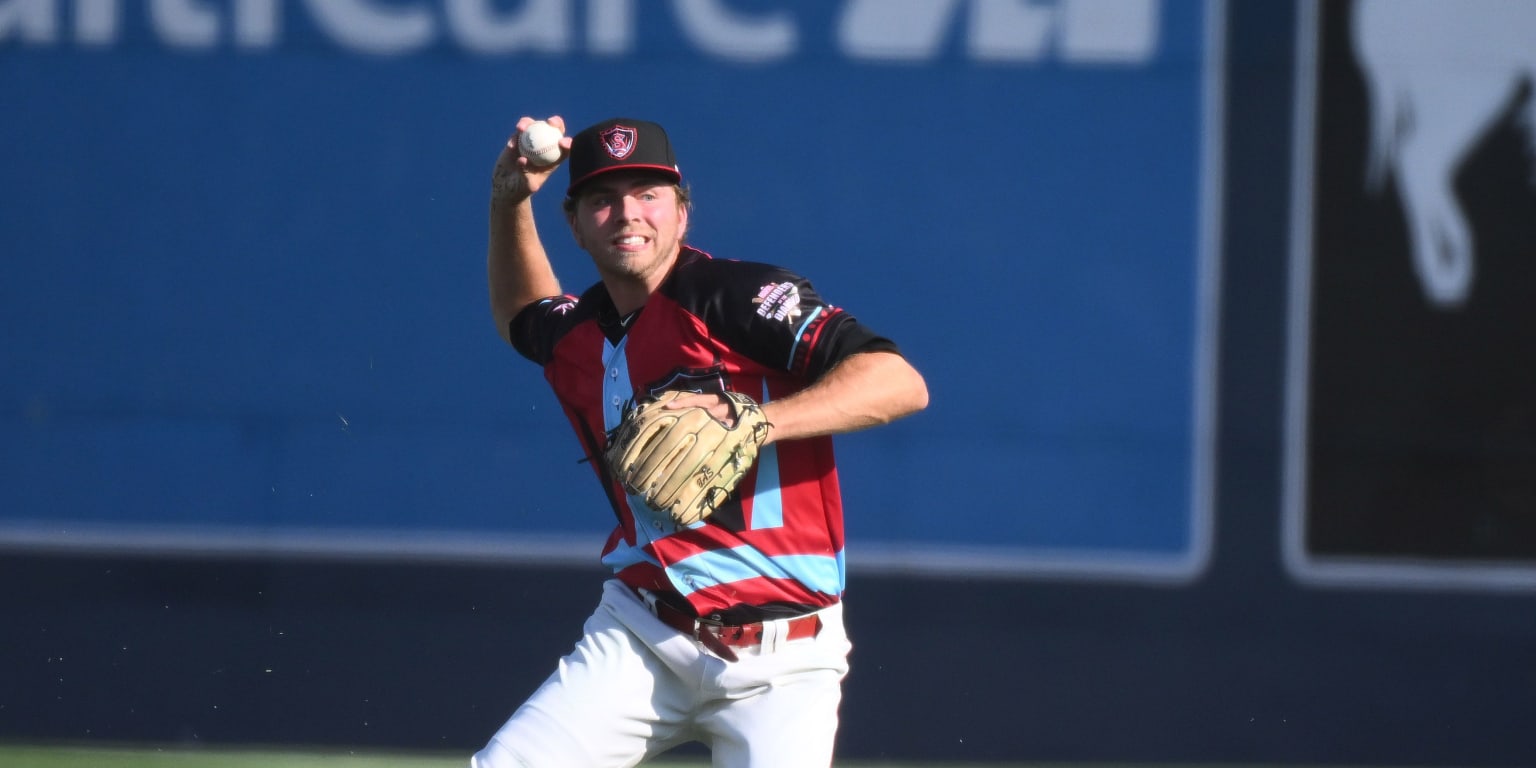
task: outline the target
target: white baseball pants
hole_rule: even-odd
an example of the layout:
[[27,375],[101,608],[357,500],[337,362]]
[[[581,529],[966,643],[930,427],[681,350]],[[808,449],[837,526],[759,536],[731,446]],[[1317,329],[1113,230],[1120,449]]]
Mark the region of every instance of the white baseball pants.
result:
[[698,641],[662,624],[629,588],[612,579],[605,584],[600,604],[584,626],[584,636],[545,682],[472,759],[471,768],[628,768],[685,742],[700,741],[711,749],[713,768],[811,768],[831,765],[843,680],[851,647],[843,627],[841,603],[821,611],[822,629],[813,639],[781,640],[771,625],[761,646],[735,649],[740,660],[730,663],[705,650]]

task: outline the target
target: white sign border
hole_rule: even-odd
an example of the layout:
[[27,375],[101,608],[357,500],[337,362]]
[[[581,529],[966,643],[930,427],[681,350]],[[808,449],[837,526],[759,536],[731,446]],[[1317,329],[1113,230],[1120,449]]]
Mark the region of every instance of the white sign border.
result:
[[[1215,447],[1220,328],[1220,256],[1225,138],[1226,0],[1204,0],[1204,53],[1201,92],[1203,105],[1197,210],[1196,319],[1193,362],[1190,533],[1184,551],[1172,554],[1131,550],[956,546],[872,541],[850,547],[848,565],[850,572],[946,578],[1016,580],[1036,578],[1129,582],[1176,587],[1196,581],[1209,569],[1214,543]],[[247,527],[190,527],[23,521],[0,524],[0,551],[75,553],[128,553],[172,557],[241,557],[563,565],[588,565],[595,562],[597,545],[590,536],[574,534],[494,534],[405,531],[389,529],[259,529]]]

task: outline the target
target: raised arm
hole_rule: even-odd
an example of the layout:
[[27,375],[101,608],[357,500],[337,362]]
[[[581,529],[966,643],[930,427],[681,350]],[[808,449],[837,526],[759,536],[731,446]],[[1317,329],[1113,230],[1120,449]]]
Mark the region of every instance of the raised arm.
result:
[[[522,117],[517,124],[517,131],[509,138],[494,167],[490,202],[487,268],[491,312],[500,335],[510,343],[510,321],[521,309],[537,299],[560,294],[560,286],[537,232],[531,200],[558,166],[558,162],[546,167],[532,167],[517,149],[518,134],[534,121],[532,117]],[[554,116],[547,120],[563,132],[565,127],[562,117]],[[562,140],[562,162],[569,151],[571,139],[565,136]]]

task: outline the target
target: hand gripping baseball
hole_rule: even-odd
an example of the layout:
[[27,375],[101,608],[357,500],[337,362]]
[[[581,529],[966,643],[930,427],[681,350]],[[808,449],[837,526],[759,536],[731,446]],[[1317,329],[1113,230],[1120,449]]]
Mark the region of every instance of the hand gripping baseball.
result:
[[665,408],[666,404],[686,392],[666,391],[656,398],[633,406],[610,436],[604,458],[614,476],[629,493],[641,497],[650,508],[667,513],[679,524],[689,525],[708,517],[735,489],[753,465],[771,425],[766,421],[759,405],[748,396],[732,392],[721,393],[735,409],[733,424],[728,425],[716,419],[703,407]]
[[563,135],[565,124],[561,116],[550,116],[546,122],[525,116],[519,119],[516,131],[507,141],[494,167],[492,177],[492,198],[516,201],[525,199],[538,191],[560,164],[570,147],[571,139]]

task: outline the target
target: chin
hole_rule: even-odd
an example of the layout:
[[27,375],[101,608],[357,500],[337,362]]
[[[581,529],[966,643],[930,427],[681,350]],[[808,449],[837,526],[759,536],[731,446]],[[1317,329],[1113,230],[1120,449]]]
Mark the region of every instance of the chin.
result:
[[597,260],[599,266],[605,271],[619,275],[638,276],[645,274],[652,266],[655,261],[654,255],[649,252],[638,253],[626,252],[622,253],[608,252]]

